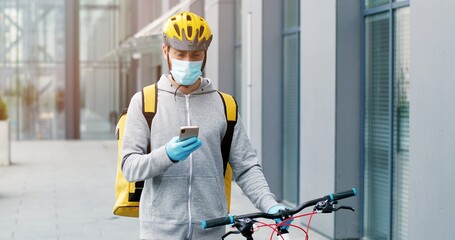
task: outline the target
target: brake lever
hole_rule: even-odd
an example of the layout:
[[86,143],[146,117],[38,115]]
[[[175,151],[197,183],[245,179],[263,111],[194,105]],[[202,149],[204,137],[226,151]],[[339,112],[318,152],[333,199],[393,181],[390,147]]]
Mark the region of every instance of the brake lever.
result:
[[344,206],[336,207],[334,206],[339,202],[337,201],[331,201],[325,200],[320,202],[319,202],[315,205],[314,210],[315,211],[319,211],[323,213],[331,213],[337,211],[341,209],[345,209],[353,211],[355,211],[352,207],[348,206]]
[[350,211],[355,211],[355,209],[350,206],[341,206],[337,208],[332,209],[334,210],[332,211],[337,211],[341,209],[352,210]]
[[337,201],[331,202],[327,201],[329,200],[324,200],[319,202],[314,206],[313,211],[316,211],[324,213],[329,213],[333,211],[333,205],[337,203]]
[[239,234],[242,232],[238,231],[230,231],[228,232],[221,237],[222,240],[223,240],[228,236],[231,234]]
[[255,224],[257,221],[253,219],[249,218],[245,218],[243,219],[236,219],[232,227],[234,227],[238,230],[236,231],[231,231],[222,236],[222,239],[225,239],[228,235],[233,234],[240,234],[246,238],[247,239],[252,239],[252,234],[254,233],[255,229]]

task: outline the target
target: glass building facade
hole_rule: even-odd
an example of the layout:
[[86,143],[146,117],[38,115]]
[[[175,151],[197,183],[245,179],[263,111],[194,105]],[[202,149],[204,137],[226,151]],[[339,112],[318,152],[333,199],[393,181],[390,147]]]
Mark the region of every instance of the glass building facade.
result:
[[[67,38],[68,32],[75,30],[68,23],[66,12],[73,1],[56,0],[51,1],[7,0],[0,2],[0,28],[2,33],[0,37],[0,60],[1,68],[0,93],[5,97],[9,110],[12,140],[51,139],[66,139],[68,118],[76,118],[80,117],[80,121],[75,121],[80,132],[80,139],[106,139],[112,137],[114,123],[119,107],[120,79],[122,75],[121,66],[121,58],[108,57],[104,59],[114,49],[118,46],[122,32],[120,21],[120,1],[105,0],[91,1],[76,1],[80,7],[69,11],[78,11],[77,22],[79,37],[69,42]],[[74,71],[80,76],[78,83],[80,90],[76,91],[66,84],[66,57],[72,57],[80,60],[75,66],[81,66]],[[80,114],[64,114],[68,109],[68,93],[79,93]],[[72,44],[77,44],[79,49],[78,56],[67,56],[67,49],[72,47]]]
[[110,52],[116,49],[120,41],[120,34],[121,28],[119,28],[120,16],[120,1],[99,1],[81,0],[79,13],[80,21],[79,27],[80,51],[80,116],[80,134],[82,139],[107,139],[112,138],[113,131],[118,117],[120,106],[120,80],[122,76],[121,66],[124,72],[128,64],[122,64],[123,60],[121,56],[114,56]]
[[16,0],[5,0],[0,2],[0,91],[7,103],[9,111],[12,138],[20,140],[35,139],[61,139],[65,137],[64,100],[65,82],[64,78],[65,72],[64,62],[65,54],[65,1],[38,1]]
[[[161,15],[161,5],[147,1],[93,0],[49,0],[45,1],[35,0],[6,0],[0,2],[0,73],[2,77],[0,81],[0,93],[8,104],[12,140],[103,139],[113,139],[115,126],[118,115],[128,104],[130,98],[138,87],[152,82],[151,77],[161,75],[161,60],[157,54],[128,45],[126,40]],[[169,2],[169,8],[179,3]]]

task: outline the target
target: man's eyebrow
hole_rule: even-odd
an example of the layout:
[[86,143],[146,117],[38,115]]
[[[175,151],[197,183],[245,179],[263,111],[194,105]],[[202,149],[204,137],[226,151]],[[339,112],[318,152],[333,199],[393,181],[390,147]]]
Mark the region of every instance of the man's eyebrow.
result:
[[174,49],[174,52],[177,53],[184,53],[186,52]]
[[192,55],[199,54],[203,54],[203,51],[188,51],[190,52],[186,51],[183,51],[174,49],[174,53],[179,54],[185,54],[187,53]]

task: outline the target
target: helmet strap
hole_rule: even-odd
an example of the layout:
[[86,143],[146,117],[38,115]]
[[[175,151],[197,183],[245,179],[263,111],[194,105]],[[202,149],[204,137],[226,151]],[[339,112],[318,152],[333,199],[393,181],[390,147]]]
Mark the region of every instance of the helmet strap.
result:
[[171,67],[169,57],[170,46],[168,44],[166,53],[167,57],[167,61],[169,73],[171,71]]
[[207,56],[207,50],[205,50],[204,53],[204,58],[201,69],[201,73],[204,69],[206,64]]

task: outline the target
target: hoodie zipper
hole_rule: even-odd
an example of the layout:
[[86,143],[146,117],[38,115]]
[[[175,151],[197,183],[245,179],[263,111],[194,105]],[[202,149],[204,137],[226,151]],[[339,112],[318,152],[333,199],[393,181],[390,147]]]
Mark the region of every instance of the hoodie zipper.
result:
[[[192,159],[192,155],[191,153],[188,160],[189,162],[189,178],[188,197],[188,203],[187,201],[188,207],[189,221],[187,238],[185,238],[189,240],[192,239],[193,230],[192,223],[192,215],[191,206],[192,186],[192,180],[193,170]],[[190,95],[188,94],[189,95],[185,95],[186,109],[186,122],[189,127],[191,124],[190,118],[189,99]]]

